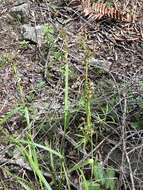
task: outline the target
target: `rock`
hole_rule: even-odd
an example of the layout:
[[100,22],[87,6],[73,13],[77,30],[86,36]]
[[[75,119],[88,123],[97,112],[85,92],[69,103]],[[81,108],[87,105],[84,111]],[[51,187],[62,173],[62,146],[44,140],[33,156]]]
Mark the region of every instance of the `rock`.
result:
[[11,8],[10,13],[11,16],[14,17],[14,18],[22,23],[26,23],[28,20],[28,18],[30,14],[30,3],[29,1],[19,0],[20,1],[16,2],[15,6]]
[[21,30],[22,38],[23,40],[27,40],[37,44],[40,46],[41,46],[43,41],[44,41],[44,25],[38,25],[34,27],[29,24],[25,24],[23,25],[22,26]]
[[13,4],[16,6],[18,6],[25,3],[29,3],[29,0],[18,0]]
[[99,59],[91,58],[90,61],[89,61],[92,66],[97,67],[104,70],[108,72],[108,70],[109,72],[112,64],[112,63],[113,62],[101,60]]

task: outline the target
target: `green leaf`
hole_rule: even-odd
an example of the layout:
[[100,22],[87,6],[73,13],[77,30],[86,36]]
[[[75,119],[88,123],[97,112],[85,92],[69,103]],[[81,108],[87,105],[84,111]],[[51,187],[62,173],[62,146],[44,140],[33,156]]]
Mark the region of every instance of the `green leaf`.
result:
[[96,180],[101,182],[101,184],[104,184],[104,170],[100,163],[98,162],[97,162],[94,167],[94,172],[93,170],[94,174],[94,175],[96,179]]
[[27,190],[34,190],[32,189],[27,185],[23,182],[21,181],[20,181],[19,182],[24,189]]
[[82,190],[103,190],[100,185],[101,184],[96,183],[92,181],[85,181],[82,186]]
[[106,188],[111,190],[115,190],[116,184],[115,172],[112,168],[108,168],[106,169],[105,178],[106,176],[104,183],[104,184]]

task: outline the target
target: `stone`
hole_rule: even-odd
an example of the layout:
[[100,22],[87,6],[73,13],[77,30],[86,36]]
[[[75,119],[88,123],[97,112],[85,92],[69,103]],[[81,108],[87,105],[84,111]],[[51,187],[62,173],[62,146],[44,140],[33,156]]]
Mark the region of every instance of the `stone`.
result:
[[23,5],[21,4],[29,3],[29,0],[18,0],[13,4],[16,6]]
[[27,1],[18,1],[20,2],[16,2],[15,6],[10,9],[10,12],[9,12],[12,17],[14,17],[14,18],[22,23],[26,23],[28,20],[30,13],[30,3],[29,1],[25,2]]
[[44,42],[44,25],[38,25],[34,27],[29,24],[23,24],[21,28],[22,40],[27,40],[37,44],[40,46],[42,45],[42,42]]
[[89,60],[90,64],[91,65],[95,67],[97,67],[106,71],[109,72],[112,64],[112,62],[98,59],[96,59],[93,57]]

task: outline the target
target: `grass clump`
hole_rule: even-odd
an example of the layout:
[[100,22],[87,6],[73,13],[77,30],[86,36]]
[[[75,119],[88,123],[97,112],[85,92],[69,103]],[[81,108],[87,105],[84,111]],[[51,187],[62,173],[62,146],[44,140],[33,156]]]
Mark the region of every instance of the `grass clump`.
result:
[[0,57],[0,68],[2,68],[10,64],[11,64],[14,59],[14,56],[10,53],[3,53]]

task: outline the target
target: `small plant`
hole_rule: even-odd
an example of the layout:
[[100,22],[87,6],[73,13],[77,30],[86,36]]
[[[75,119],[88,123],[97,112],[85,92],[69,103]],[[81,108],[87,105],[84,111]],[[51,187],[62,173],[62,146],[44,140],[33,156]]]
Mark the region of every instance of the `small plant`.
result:
[[45,24],[44,29],[43,28],[45,42],[48,46],[49,49],[53,47],[54,44],[53,43],[55,42],[55,38],[54,33],[55,33],[54,29],[52,25]]
[[[41,149],[43,151],[47,152],[49,157],[50,156],[53,159],[52,157],[53,155],[61,161],[63,160],[63,156],[57,151],[53,150],[46,142],[44,145],[36,143],[34,141],[32,134],[32,124],[33,120],[30,117],[30,113],[28,109],[26,108],[22,111],[24,111],[24,115],[27,126],[27,132],[25,136],[25,138],[21,139],[13,137],[11,137],[11,141],[15,144],[17,148],[24,160],[28,163],[32,170],[37,180],[41,190],[52,190],[51,186],[50,185],[47,181],[41,164],[40,161],[39,154],[38,156],[39,151],[37,150]],[[26,183],[23,179],[19,178],[17,178],[17,179],[22,186],[26,189],[30,189],[29,184]],[[52,180],[52,176],[51,174],[51,178]]]
[[92,53],[88,46],[87,47],[86,43],[88,36],[85,34],[80,41],[82,42],[79,44],[81,49],[84,53],[83,65],[84,67],[84,79],[83,84],[84,82],[83,91],[83,95],[82,100],[83,108],[85,112],[86,116],[85,122],[85,126],[82,128],[83,134],[82,140],[81,141],[85,144],[87,144],[89,141],[92,145],[93,126],[92,119],[92,101],[94,92],[93,91],[94,89],[93,84],[89,77],[89,61],[91,57]]
[[22,40],[20,43],[20,48],[23,49],[27,49],[29,44],[29,42],[25,40]]
[[61,155],[55,151],[53,150],[52,150],[45,145],[46,146],[43,146],[39,144],[34,143],[32,139],[32,137],[30,137],[29,140],[25,141],[23,140],[19,140],[15,141],[16,145],[17,145],[17,147],[23,156],[27,161],[32,169],[36,177],[37,175],[39,183],[41,187],[41,189],[43,189],[52,190],[51,186],[49,184],[43,174],[43,172],[40,166],[40,164],[38,160],[39,160],[37,152],[37,148],[41,148],[45,150],[49,151],[54,154],[55,154],[61,158]]
[[[104,168],[101,164],[101,163],[93,159],[88,159],[81,163],[74,166],[71,171],[77,170],[80,174],[81,172],[82,182],[81,184],[82,188],[80,189],[85,190],[117,190],[117,186],[116,181],[117,180],[115,176],[115,172],[112,167]],[[88,179],[87,181],[86,176],[86,170],[88,167],[88,171],[91,170],[91,175],[92,175],[90,180]]]
[[58,36],[57,38],[56,33],[53,26],[48,24],[47,23],[44,27],[43,31],[44,35],[45,47],[45,55],[46,59],[48,59],[45,64],[44,76],[46,79],[50,77],[49,76],[48,70],[50,66],[56,63],[61,61],[62,59],[63,61],[64,55],[64,54],[62,50],[60,50],[60,49],[57,42],[58,40]]
[[63,29],[60,33],[61,38],[62,37],[64,44],[64,64],[65,62],[64,69],[65,67],[64,72],[65,85],[64,90],[64,128],[65,132],[68,127],[69,115],[69,96],[68,98],[69,94],[68,96],[69,92],[69,72],[70,72],[69,68],[68,53],[69,49],[68,51],[68,36],[64,30]]
[[25,97],[23,89],[22,79],[18,70],[17,64],[13,64],[12,66],[13,70],[13,72],[15,79],[17,83],[17,90],[18,92],[22,103],[25,103]]
[[14,56],[13,55],[9,53],[4,53],[6,54],[2,54],[0,57],[0,68],[11,63],[14,58]]
[[24,118],[25,110],[26,109],[25,106],[22,105],[18,106],[14,107],[16,108],[10,109],[12,110],[6,113],[4,114],[6,115],[2,115],[4,116],[0,118],[0,127],[4,125],[6,123],[10,121],[12,117],[13,117],[17,114],[19,114],[20,117]]
[[61,61],[64,57],[63,51],[60,50],[57,44],[57,39],[55,33],[54,27],[51,25],[47,25],[47,23],[44,27],[44,39],[46,44],[46,48],[55,61]]

